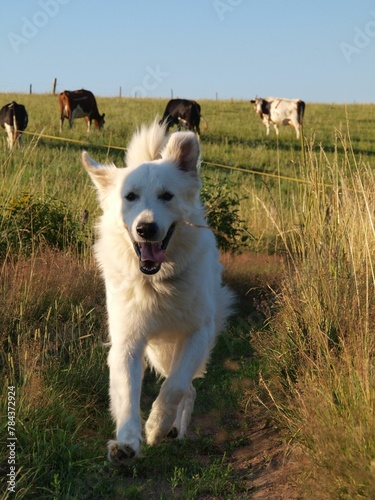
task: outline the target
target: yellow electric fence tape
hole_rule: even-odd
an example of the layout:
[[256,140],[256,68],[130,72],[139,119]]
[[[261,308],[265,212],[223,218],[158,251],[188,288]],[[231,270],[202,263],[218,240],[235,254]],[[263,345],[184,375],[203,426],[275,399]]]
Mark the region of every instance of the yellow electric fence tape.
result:
[[[306,180],[284,176],[277,174],[257,171],[249,169],[205,161],[203,159],[202,163],[209,166],[223,168],[235,171],[239,171],[244,173],[286,180],[293,182],[308,184],[309,182]],[[78,144],[89,147],[91,146],[126,151],[128,148],[106,144],[98,144],[92,145],[84,141],[67,138],[56,136],[49,135],[42,133],[25,132],[24,133],[39,138],[43,138],[50,139]]]

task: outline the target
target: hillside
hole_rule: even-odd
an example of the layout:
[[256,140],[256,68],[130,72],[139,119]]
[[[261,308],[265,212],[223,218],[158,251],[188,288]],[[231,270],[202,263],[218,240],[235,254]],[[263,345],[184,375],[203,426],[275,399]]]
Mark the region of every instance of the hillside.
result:
[[[99,214],[95,194],[79,160],[82,149],[87,149],[96,160],[124,165],[125,149],[135,128],[162,115],[166,101],[154,99],[97,98],[99,110],[107,115],[104,133],[93,130],[88,136],[83,119],[59,133],[59,114],[56,95],[0,95],[3,105],[13,99],[26,105],[30,119],[22,151],[8,152],[4,133],[0,141],[1,325],[0,357],[4,366],[2,414],[10,416],[2,425],[6,435],[12,427],[14,408],[16,431],[16,498],[233,498],[276,499],[315,498],[371,498],[375,493],[373,474],[375,460],[374,315],[374,199],[375,111],[372,105],[307,104],[302,142],[296,141],[293,129],[282,127],[279,136],[265,136],[265,128],[248,101],[200,101],[208,129],[202,128],[202,176],[210,197],[209,210],[236,211],[245,244],[239,253],[222,252],[226,280],[238,295],[238,310],[215,348],[206,377],[196,383],[198,395],[188,441],[168,441],[155,448],[146,447],[140,459],[123,468],[114,470],[107,462],[105,444],[114,430],[108,410],[108,382],[104,288],[92,255],[95,219]],[[147,371],[142,407],[146,416],[160,383]],[[6,476],[10,470],[12,455],[5,453],[0,463]],[[8,403],[15,392],[15,408]]]

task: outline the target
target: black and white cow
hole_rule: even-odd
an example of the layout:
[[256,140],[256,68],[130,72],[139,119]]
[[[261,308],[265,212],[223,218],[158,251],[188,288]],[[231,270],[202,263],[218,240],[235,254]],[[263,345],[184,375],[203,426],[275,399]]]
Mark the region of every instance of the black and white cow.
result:
[[28,122],[28,115],[25,106],[12,101],[1,108],[0,113],[0,124],[2,128],[4,128],[7,134],[7,138],[8,144],[11,150],[16,142],[17,142],[20,148],[22,144],[22,132],[26,129]]
[[266,127],[267,131],[267,135],[269,135],[270,123],[273,124],[277,135],[279,134],[278,125],[289,125],[295,128],[297,140],[300,136],[300,129],[302,125],[305,107],[305,103],[300,99],[290,99],[269,97],[267,98],[256,98],[250,101],[254,106],[255,111],[259,115]]
[[205,131],[207,128],[207,122],[201,114],[201,107],[195,100],[179,99],[171,99],[167,104],[162,118],[159,123],[166,123],[166,131],[168,132],[169,128],[176,124],[179,130],[182,127],[191,131],[195,131],[199,139],[200,133],[200,119],[202,118],[205,123]]

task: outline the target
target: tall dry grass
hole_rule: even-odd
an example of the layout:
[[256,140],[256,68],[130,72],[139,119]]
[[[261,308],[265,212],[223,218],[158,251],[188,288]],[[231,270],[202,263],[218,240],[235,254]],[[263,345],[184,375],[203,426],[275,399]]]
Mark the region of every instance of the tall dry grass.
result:
[[350,139],[338,134],[337,141],[346,153],[340,162],[337,155],[329,162],[323,150],[314,153],[310,147],[303,167],[306,184],[302,185],[293,202],[294,226],[284,226],[281,213],[275,216],[268,213],[277,228],[286,250],[286,269],[280,292],[276,296],[278,311],[267,330],[257,335],[254,344],[265,365],[264,384],[273,412],[312,459],[308,471],[303,471],[307,499],[313,492],[314,498],[375,498],[375,230],[374,225],[375,203],[375,176],[370,164],[357,158],[351,147]]

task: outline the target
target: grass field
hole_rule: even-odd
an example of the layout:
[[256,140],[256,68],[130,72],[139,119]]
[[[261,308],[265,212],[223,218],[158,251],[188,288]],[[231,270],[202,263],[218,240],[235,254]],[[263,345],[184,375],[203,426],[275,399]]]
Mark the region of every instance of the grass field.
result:
[[[7,437],[12,429],[11,396],[16,395],[16,498],[246,498],[255,493],[249,456],[238,460],[238,449],[250,450],[254,400],[261,399],[273,418],[309,459],[307,469],[302,460],[297,482],[305,498],[347,498],[371,498],[375,496],[375,370],[374,366],[375,266],[374,194],[375,108],[371,105],[307,104],[302,142],[296,141],[293,129],[282,127],[279,138],[265,135],[265,129],[248,101],[200,101],[209,128],[202,131],[202,175],[209,188],[239,196],[239,215],[248,238],[242,254],[222,254],[226,269],[225,278],[238,293],[239,309],[215,349],[206,378],[197,382],[198,394],[189,440],[145,448],[141,458],[122,469],[113,469],[105,460],[105,443],[114,432],[108,409],[106,353],[106,324],[103,285],[92,257],[93,225],[98,212],[93,188],[80,163],[80,151],[86,148],[95,159],[124,165],[124,151],[109,146],[125,147],[136,126],[162,115],[166,100],[98,98],[99,111],[106,114],[105,131],[87,134],[83,119],[59,134],[58,98],[48,95],[0,95],[2,105],[13,99],[26,105],[29,115],[28,135],[24,135],[24,150],[8,152],[4,133],[0,143],[0,267],[1,330],[0,353],[3,387],[1,407],[3,434]],[[160,382],[147,372],[142,407],[146,415]],[[0,463],[4,478],[10,472],[11,448],[6,448]],[[83,210],[89,213],[87,225],[81,222]],[[3,482],[4,497],[12,496]],[[33,205],[31,228],[27,227]]]

